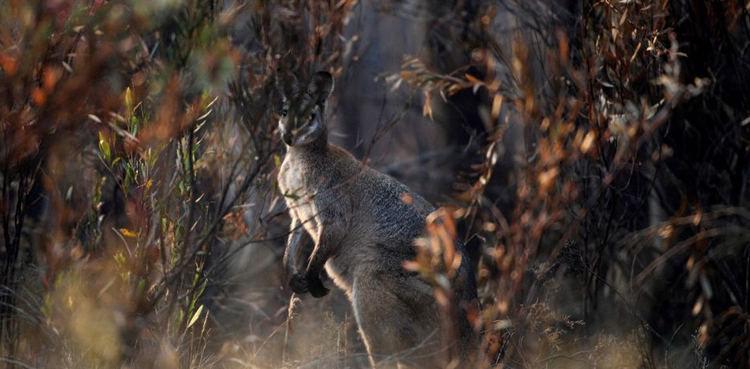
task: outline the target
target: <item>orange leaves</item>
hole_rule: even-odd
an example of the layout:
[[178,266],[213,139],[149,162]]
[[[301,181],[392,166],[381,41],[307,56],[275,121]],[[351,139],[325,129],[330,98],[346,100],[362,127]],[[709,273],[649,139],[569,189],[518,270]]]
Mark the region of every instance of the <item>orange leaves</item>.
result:
[[456,224],[452,213],[445,208],[441,208],[427,216],[427,232],[432,240],[431,244],[431,248],[433,255],[443,255],[442,262],[447,271],[449,276],[452,276],[456,269],[460,266],[462,256],[456,252]]
[[411,205],[413,204],[413,197],[408,193],[407,192],[403,192],[400,197],[401,201],[402,201],[406,204]]
[[593,131],[589,131],[584,138],[582,144],[581,142],[580,149],[581,153],[586,154],[591,148],[594,143],[596,135]]
[[138,236],[138,234],[126,228],[120,228],[119,231],[124,237],[133,238],[137,238]]
[[431,121],[435,121],[434,120],[433,112],[431,104],[432,98],[432,94],[430,91],[426,91],[425,94],[425,100],[423,104],[423,116],[427,116]]
[[6,53],[2,53],[0,56],[0,68],[6,73],[10,76],[13,76],[17,72],[19,63],[17,59],[11,56]]
[[559,170],[557,167],[553,167],[543,172],[538,176],[539,186],[539,191],[543,193],[547,192],[553,185],[559,174]]
[[46,91],[52,91],[60,79],[62,75],[62,68],[55,66],[52,66],[45,68],[42,74],[42,88]]
[[37,106],[43,106],[47,101],[49,96],[54,93],[54,90],[63,73],[61,67],[48,66],[42,71],[41,86],[33,87],[31,94],[32,99]]
[[32,89],[31,95],[32,99],[37,106],[41,106],[45,104],[47,100],[47,94],[41,88],[37,87],[36,87]]
[[426,236],[414,241],[417,248],[417,256],[415,260],[405,262],[403,266],[408,270],[419,272],[435,285],[439,289],[450,291],[451,280],[460,266],[463,257],[458,251],[456,247],[457,240],[454,213],[451,209],[440,208],[427,217]]

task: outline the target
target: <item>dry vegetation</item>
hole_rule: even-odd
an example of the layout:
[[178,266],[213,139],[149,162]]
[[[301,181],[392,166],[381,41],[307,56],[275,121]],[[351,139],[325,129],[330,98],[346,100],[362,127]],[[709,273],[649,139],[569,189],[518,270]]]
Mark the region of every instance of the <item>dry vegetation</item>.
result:
[[[381,168],[395,174],[407,164],[443,160],[443,177],[399,178],[411,185],[434,181],[427,196],[443,206],[418,244],[421,255],[409,266],[433,282],[438,299],[451,293],[445,277],[457,263],[449,245],[456,234],[464,240],[477,267],[482,313],[474,318],[487,355],[486,366],[537,368],[626,368],[750,367],[750,92],[750,4],[743,0],[454,1],[298,0],[258,1],[185,0],[11,0],[0,2],[0,363],[9,368],[285,367],[348,368],[368,365],[344,296],[335,292],[323,299],[291,299],[280,267],[288,219],[274,180],[284,150],[275,128],[280,98],[274,81],[287,85],[318,70],[329,70],[343,83],[363,65],[359,58],[372,46],[359,38],[374,32],[365,17],[392,17],[424,25],[424,43],[397,68],[378,70],[377,81],[399,98],[402,109],[378,124],[374,136],[360,138],[359,152],[369,156],[376,144],[402,125],[420,126],[441,138],[444,146]],[[425,117],[416,120],[401,119],[414,109]],[[454,191],[446,191],[437,178],[447,178]],[[354,132],[366,123],[343,121]],[[348,113],[334,108],[334,120]]]

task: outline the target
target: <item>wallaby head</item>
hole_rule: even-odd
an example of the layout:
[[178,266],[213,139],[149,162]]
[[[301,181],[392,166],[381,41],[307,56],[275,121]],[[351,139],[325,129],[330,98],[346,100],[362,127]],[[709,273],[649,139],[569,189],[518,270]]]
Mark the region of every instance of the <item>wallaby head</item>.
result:
[[321,139],[326,139],[325,114],[325,104],[333,89],[334,79],[330,73],[322,71],[316,73],[307,86],[294,86],[299,88],[289,96],[285,95],[279,121],[279,132],[284,143],[289,146],[304,146]]

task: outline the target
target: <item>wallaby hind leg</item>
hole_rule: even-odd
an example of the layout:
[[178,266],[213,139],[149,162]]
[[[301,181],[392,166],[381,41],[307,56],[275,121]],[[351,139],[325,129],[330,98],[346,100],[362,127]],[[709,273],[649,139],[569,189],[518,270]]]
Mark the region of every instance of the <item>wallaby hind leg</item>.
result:
[[439,363],[444,363],[439,341],[439,330],[440,324],[437,310],[431,288],[422,282],[405,275],[387,275],[383,272],[360,273],[352,286],[351,299],[358,325],[367,347],[371,363],[374,368],[417,368],[440,367]]

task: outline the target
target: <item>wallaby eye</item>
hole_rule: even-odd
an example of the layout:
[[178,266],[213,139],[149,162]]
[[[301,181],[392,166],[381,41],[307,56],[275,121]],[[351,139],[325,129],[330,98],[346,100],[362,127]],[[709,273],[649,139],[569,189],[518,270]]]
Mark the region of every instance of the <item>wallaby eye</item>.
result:
[[286,117],[288,113],[288,110],[286,108],[282,108],[280,112],[280,114],[284,117]]

